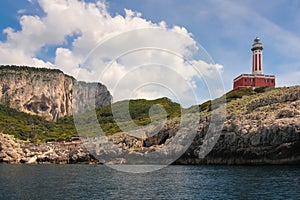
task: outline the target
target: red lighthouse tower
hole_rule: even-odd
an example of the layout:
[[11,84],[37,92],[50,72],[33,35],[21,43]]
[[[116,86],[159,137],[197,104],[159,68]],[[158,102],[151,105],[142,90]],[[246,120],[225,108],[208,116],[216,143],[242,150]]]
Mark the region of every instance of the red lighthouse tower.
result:
[[261,42],[259,37],[256,37],[253,44],[251,49],[252,53],[252,74],[242,74],[234,79],[233,89],[235,90],[247,87],[250,87],[254,89],[256,88],[263,87],[267,87],[274,88],[275,86],[275,76],[273,75],[267,75],[263,74],[263,69],[262,54],[263,46]]

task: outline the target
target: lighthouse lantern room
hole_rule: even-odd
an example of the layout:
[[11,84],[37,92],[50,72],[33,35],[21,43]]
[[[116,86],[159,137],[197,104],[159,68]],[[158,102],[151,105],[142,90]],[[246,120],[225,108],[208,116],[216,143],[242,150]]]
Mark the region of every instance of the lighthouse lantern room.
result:
[[247,88],[249,87],[255,89],[255,88],[264,87],[274,88],[275,86],[275,76],[273,75],[267,75],[263,74],[263,68],[262,55],[263,45],[260,41],[260,37],[256,37],[253,44],[251,49],[252,53],[252,74],[242,74],[234,79],[233,89],[236,90],[236,89]]

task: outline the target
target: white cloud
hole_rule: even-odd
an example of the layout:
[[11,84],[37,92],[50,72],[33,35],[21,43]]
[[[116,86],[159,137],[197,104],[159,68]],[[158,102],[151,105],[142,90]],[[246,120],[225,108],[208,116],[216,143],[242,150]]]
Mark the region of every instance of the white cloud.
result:
[[52,68],[54,67],[54,65],[48,61],[44,61],[36,58],[35,57],[31,57],[29,53],[22,50],[23,49],[12,48],[10,44],[0,42],[0,63],[4,65],[8,65],[12,64],[19,65],[40,66],[46,66]]
[[[189,93],[198,86],[197,81],[201,81],[201,77],[214,80],[223,67],[219,65],[208,64],[196,58],[194,54],[199,48],[189,32],[183,27],[175,26],[169,29],[164,21],[156,24],[143,18],[141,13],[125,9],[125,16],[118,15],[112,16],[108,13],[105,2],[89,3],[77,0],[38,0],[37,2],[46,16],[23,15],[20,19],[21,30],[17,31],[10,28],[3,30],[7,35],[7,41],[0,43],[0,63],[5,64],[16,64],[37,66],[56,67],[77,78],[87,81],[99,81],[105,83],[112,91],[125,76],[126,84],[119,85],[120,97],[114,100],[119,100],[133,94],[133,89],[135,97],[152,97],[163,96],[159,91],[165,91],[158,89],[154,91],[148,88],[144,90],[135,90],[143,82],[161,82],[169,87],[176,86],[173,90],[192,98],[193,94]],[[54,63],[44,60],[38,59],[36,55],[42,48],[48,46],[57,46],[54,57]],[[136,70],[139,65],[161,64],[153,71],[143,68]],[[201,75],[194,69],[195,65],[201,71]],[[182,57],[191,61],[187,63]],[[168,79],[168,83],[163,81]],[[181,79],[182,83],[177,81]]]
[[19,14],[24,14],[26,11],[26,9],[21,9],[16,12]]

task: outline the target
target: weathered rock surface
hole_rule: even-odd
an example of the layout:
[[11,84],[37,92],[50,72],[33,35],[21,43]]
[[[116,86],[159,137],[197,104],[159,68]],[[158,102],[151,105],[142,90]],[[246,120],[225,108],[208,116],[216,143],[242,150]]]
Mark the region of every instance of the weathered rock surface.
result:
[[210,153],[203,159],[199,158],[199,150],[203,141],[203,136],[200,129],[199,133],[195,138],[193,143],[188,150],[180,159],[176,161],[176,164],[300,164],[300,86],[287,88],[278,89],[254,96],[247,96],[229,103],[227,106],[227,118],[225,122],[220,136],[218,141]]
[[[72,110],[79,111],[84,103],[85,104],[86,99],[95,99],[95,106],[110,105],[112,97],[106,87],[99,83],[90,83],[80,82],[58,70],[54,70],[41,68],[19,67],[0,66],[0,104],[7,104],[11,107],[23,112],[44,117],[50,121],[55,121],[59,118],[72,114]],[[76,96],[76,103],[72,103],[73,96]],[[74,94],[74,85],[78,86]]]
[[[192,143],[188,149],[174,164],[300,164],[300,86],[287,88],[277,89],[265,93],[252,96],[246,96],[241,99],[235,100],[227,104],[227,116],[224,122],[220,136],[210,152],[203,159],[200,154],[203,145],[205,136],[209,128],[211,119],[209,113],[202,118],[199,124],[190,124],[188,127],[198,131]],[[147,154],[155,151],[159,152],[164,146],[168,145],[171,139],[181,140],[186,135],[190,134],[188,131],[181,135],[177,133],[177,128],[179,121],[168,122],[155,136],[142,139],[124,134],[120,134],[112,137],[110,141],[118,147],[114,151],[116,155],[120,149],[139,154]],[[175,151],[176,147],[171,150]],[[124,160],[121,162],[126,163]]]
[[[0,162],[13,163],[82,163],[94,162],[96,157],[100,163],[117,164],[146,164],[149,158],[158,162],[152,162],[149,164],[165,164],[170,161],[161,161],[161,156],[180,152],[185,149],[185,145],[189,145],[182,155],[179,159],[176,158],[175,164],[300,164],[300,86],[285,88],[279,88],[264,93],[248,96],[234,100],[227,104],[226,108],[227,114],[222,127],[219,138],[217,137],[216,143],[208,154],[202,157],[203,145],[210,143],[204,140],[211,123],[211,113],[207,111],[203,112],[199,123],[194,123],[186,122],[186,127],[180,132],[177,131],[181,123],[179,118],[167,121],[158,132],[155,127],[149,127],[141,132],[127,134],[123,133],[119,133],[109,137],[88,138],[81,141],[86,145],[85,148],[80,141],[66,142],[61,142],[42,144],[27,144],[22,141],[16,140],[12,136],[0,134]],[[196,130],[196,134],[192,135],[190,130]],[[188,137],[193,137],[190,144],[185,143],[192,138]],[[158,133],[153,136],[153,132]]]
[[99,163],[86,149],[79,140],[67,142],[56,142],[41,144],[26,143],[23,141],[15,139],[14,136],[0,133],[0,163],[17,163],[37,164],[50,163],[60,164],[87,163]]

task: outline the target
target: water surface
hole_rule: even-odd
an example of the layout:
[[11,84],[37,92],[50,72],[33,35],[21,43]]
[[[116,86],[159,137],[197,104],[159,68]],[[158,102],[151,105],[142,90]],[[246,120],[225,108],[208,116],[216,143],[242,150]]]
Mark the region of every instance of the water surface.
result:
[[111,199],[300,199],[300,166],[170,166],[154,172],[142,174],[133,174],[116,171],[105,166],[97,165],[10,165],[2,164],[0,167],[0,199]]

